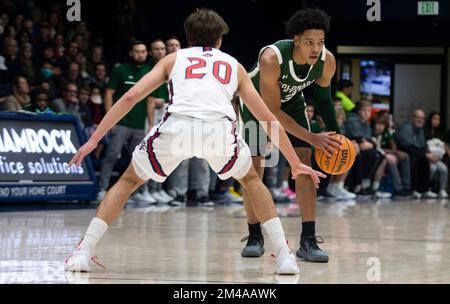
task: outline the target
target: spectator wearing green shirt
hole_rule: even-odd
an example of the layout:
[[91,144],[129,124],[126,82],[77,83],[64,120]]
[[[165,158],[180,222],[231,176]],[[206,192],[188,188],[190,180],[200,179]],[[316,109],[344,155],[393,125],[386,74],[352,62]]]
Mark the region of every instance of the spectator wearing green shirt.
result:
[[356,107],[355,103],[350,99],[353,86],[353,84],[350,80],[342,79],[341,79],[338,84],[337,93],[336,91],[335,97],[340,100],[343,108],[346,112],[347,113],[352,112]]
[[[153,121],[148,115],[147,109],[149,105],[148,98],[145,98],[138,102],[134,108],[120,120],[116,127],[112,129],[105,157],[102,163],[101,175],[99,181],[99,192],[96,199],[101,200],[104,196],[109,183],[112,171],[115,163],[124,146],[133,147],[137,146],[145,136],[145,120]],[[130,51],[131,62],[123,64],[115,67],[109,80],[105,94],[104,101],[106,113],[111,109],[112,105],[116,102],[133,86],[145,75],[151,70],[152,66],[146,63],[148,55],[146,45],[140,41],[136,41],[132,43]]]

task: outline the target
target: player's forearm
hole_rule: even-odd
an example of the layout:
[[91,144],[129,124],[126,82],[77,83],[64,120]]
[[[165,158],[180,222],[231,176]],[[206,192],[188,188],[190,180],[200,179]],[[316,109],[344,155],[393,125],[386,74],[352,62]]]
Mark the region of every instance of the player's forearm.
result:
[[91,137],[95,142],[99,142],[114,125],[115,125],[134,107],[135,103],[134,98],[127,93],[121,97],[111,108],[106,114],[100,123],[98,127]]

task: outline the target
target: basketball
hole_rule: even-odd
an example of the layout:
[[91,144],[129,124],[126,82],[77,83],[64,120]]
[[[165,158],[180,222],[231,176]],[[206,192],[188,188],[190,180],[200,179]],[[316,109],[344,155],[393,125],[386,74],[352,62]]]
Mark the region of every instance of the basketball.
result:
[[346,137],[342,135],[338,134],[335,136],[339,137],[342,143],[341,149],[335,151],[331,156],[327,157],[323,150],[319,149],[315,149],[315,158],[316,162],[321,170],[328,174],[335,175],[340,175],[347,172],[352,166],[355,160],[356,155],[354,146],[352,142]]

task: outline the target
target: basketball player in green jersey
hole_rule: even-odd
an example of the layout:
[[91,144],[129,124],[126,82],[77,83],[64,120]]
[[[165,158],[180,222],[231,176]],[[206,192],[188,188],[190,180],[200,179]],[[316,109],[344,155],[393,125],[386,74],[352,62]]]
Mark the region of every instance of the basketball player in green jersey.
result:
[[[324,44],[325,34],[329,28],[329,16],[324,12],[318,9],[305,9],[296,12],[286,23],[287,35],[293,39],[279,41],[263,48],[260,52],[258,61],[249,74],[255,86],[270,109],[280,121],[285,129],[289,133],[291,142],[302,162],[311,166],[311,145],[325,150],[331,153],[340,146],[340,142],[335,137],[335,132],[339,133],[334,104],[331,95],[330,83],[336,68],[336,63],[333,54],[326,49]],[[300,243],[300,247],[297,252],[297,257],[313,262],[328,262],[328,255],[316,244],[324,241],[320,237],[316,238],[315,227],[316,190],[308,175],[299,175],[295,181],[296,195],[301,212],[302,228]],[[244,257],[258,257],[264,254],[264,241],[259,223],[249,201],[249,197],[244,193],[244,202],[249,228],[248,242],[241,254]],[[249,134],[244,130],[244,138],[252,150],[253,164],[261,178],[264,172],[264,155],[266,147],[260,140],[260,132],[265,132],[244,104],[241,101],[241,116],[244,124],[254,120],[259,127],[257,134]],[[313,86],[313,103],[316,109],[321,115],[329,131],[317,134],[311,133],[306,111],[306,106],[303,90],[309,86]]]

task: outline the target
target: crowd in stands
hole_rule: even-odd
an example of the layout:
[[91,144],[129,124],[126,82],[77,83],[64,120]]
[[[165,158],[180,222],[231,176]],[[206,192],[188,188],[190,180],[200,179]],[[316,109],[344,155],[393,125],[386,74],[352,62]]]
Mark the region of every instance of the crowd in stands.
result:
[[[61,11],[61,5],[55,4],[46,12],[34,5],[15,5],[7,0],[8,9],[0,10],[0,110],[9,112],[26,111],[47,115],[68,114],[76,116],[87,138],[93,133],[105,114],[120,97],[162,58],[182,47],[180,41],[175,37],[154,40],[149,44],[138,41],[131,43],[129,63],[110,62],[105,58],[103,40],[92,37],[87,23],[83,21],[69,24],[63,21],[64,15]],[[390,114],[382,111],[373,115],[370,101],[364,100],[354,103],[350,98],[352,83],[346,80],[339,82],[335,100],[337,119],[343,133],[354,143],[357,155],[354,165],[350,172],[340,176],[329,177],[319,190],[319,197],[335,199],[355,199],[357,195],[381,198],[399,197],[430,198],[447,198],[448,168],[450,156],[449,140],[441,126],[441,118],[438,112],[430,112],[427,119],[423,110],[415,109],[410,120],[400,126],[395,125]],[[144,137],[151,127],[159,122],[169,100],[167,85],[163,85],[135,107],[101,142],[91,156],[98,174],[99,186],[98,200],[102,197],[130,161],[132,150]],[[239,187],[234,180],[220,181],[204,160],[196,158],[182,162],[163,185],[149,181],[131,197],[136,201],[177,205],[195,203],[207,206],[227,202],[243,202]],[[278,165],[267,169],[264,178],[276,202],[294,202],[295,198],[294,188],[286,160],[281,156]],[[313,132],[321,132],[326,128],[313,106],[308,105],[308,114]]]

